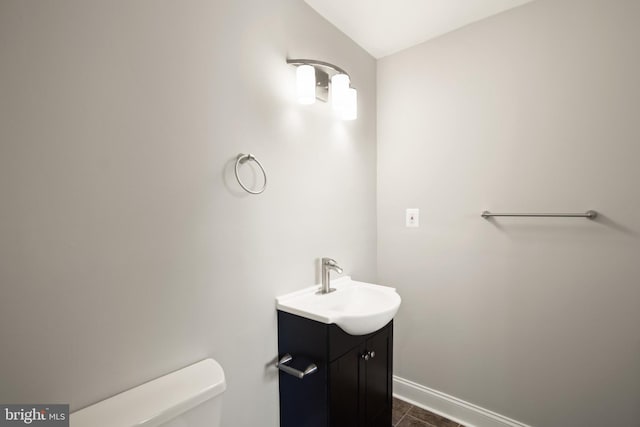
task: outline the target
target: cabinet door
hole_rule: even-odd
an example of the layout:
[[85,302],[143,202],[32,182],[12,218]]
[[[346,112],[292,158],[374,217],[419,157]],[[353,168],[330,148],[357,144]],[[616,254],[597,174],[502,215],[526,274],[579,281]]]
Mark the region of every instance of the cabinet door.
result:
[[329,371],[329,427],[357,427],[362,425],[359,419],[359,415],[364,405],[364,399],[361,382],[363,365],[361,363],[361,355],[364,349],[363,345],[354,348],[330,364]]
[[392,326],[389,325],[366,341],[365,352],[375,352],[374,356],[369,358],[364,364],[365,368],[366,385],[365,398],[365,427],[387,427],[391,425],[392,402]]

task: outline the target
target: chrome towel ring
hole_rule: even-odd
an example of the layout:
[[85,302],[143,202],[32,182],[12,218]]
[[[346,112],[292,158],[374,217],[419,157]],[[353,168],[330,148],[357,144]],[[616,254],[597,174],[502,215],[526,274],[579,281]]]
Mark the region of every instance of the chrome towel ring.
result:
[[[261,194],[265,190],[267,183],[267,176],[264,168],[260,162],[251,154],[247,154],[239,153],[235,165],[235,175],[238,182],[243,189],[247,192],[254,195]],[[264,180],[262,187],[258,190],[252,190],[245,186],[241,180],[239,176],[239,165],[251,160],[255,162],[260,168],[263,174]]]

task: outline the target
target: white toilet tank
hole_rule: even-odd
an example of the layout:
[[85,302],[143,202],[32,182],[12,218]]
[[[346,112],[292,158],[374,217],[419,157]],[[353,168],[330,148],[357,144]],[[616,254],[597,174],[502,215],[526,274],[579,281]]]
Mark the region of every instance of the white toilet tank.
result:
[[207,359],[146,383],[105,400],[70,414],[70,427],[132,427],[136,426],[153,427],[221,427],[222,394],[226,387],[224,372],[220,365],[213,359]]

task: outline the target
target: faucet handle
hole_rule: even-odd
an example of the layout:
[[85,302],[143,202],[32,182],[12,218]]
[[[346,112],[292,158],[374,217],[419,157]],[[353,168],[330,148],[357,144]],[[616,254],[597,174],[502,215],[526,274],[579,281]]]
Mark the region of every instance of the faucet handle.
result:
[[337,266],[337,262],[336,261],[332,259],[327,257],[323,257],[322,260],[322,264],[324,265],[333,266]]

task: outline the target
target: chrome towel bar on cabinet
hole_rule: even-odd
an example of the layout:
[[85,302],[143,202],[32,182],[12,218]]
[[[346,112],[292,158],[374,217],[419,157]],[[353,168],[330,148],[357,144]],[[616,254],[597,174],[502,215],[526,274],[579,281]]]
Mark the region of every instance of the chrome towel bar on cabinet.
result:
[[552,217],[575,218],[580,218],[595,219],[598,214],[595,210],[590,210],[584,213],[494,213],[487,211],[482,212],[481,216],[484,218],[497,217]]
[[313,363],[308,366],[303,372],[285,364],[289,362],[294,358],[289,354],[285,354],[279,361],[276,365],[278,369],[288,374],[296,377],[302,379],[306,376],[312,374],[318,370],[317,366]]

